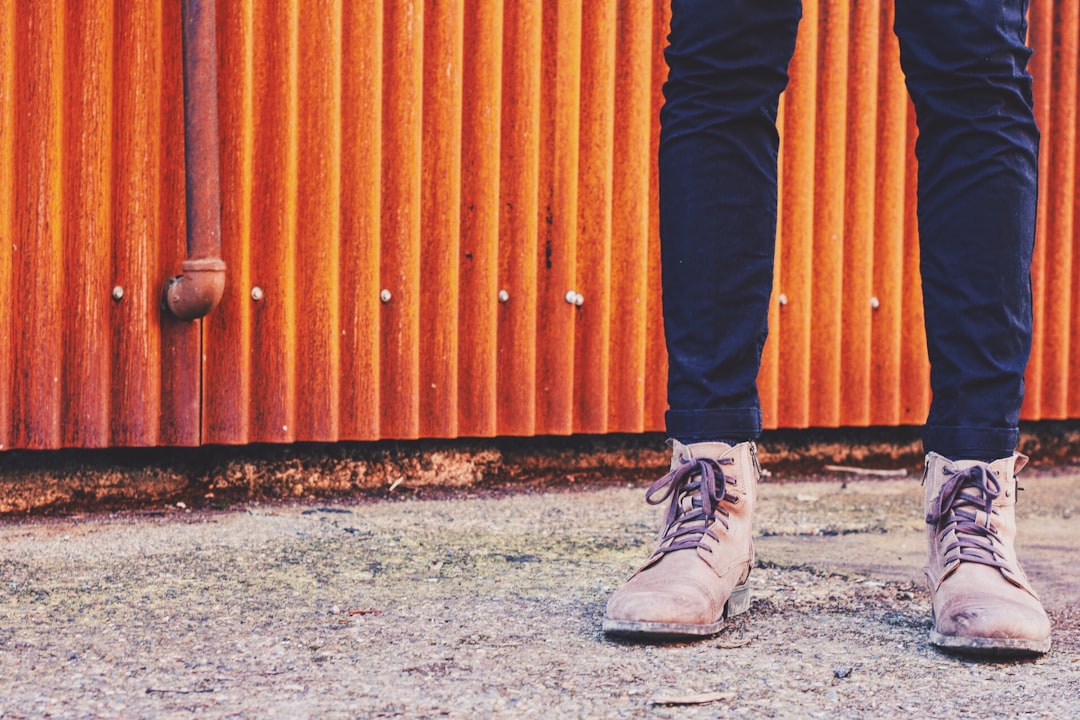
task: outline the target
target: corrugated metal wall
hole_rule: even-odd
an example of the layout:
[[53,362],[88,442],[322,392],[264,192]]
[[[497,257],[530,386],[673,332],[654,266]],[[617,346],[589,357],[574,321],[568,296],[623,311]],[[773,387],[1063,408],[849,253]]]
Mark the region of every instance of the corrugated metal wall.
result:
[[[0,415],[0,447],[10,448],[627,432],[662,429],[665,367],[659,307],[655,154],[667,11],[664,1],[296,0],[269,5],[251,0],[217,0],[224,257],[229,267],[225,298],[203,323],[164,319],[157,307],[164,278],[178,272],[184,249],[181,41],[179,2],[122,0],[40,3],[0,0],[0,307]],[[914,121],[899,69],[889,2],[807,1],[791,84],[782,104],[781,198],[777,277],[761,383],[767,425],[785,427],[920,423],[929,404],[914,217]],[[1073,257],[1080,230],[1076,225],[1078,3],[1032,0],[1031,26],[1044,177],[1035,271],[1037,335],[1024,417],[1080,418],[1080,294]]]

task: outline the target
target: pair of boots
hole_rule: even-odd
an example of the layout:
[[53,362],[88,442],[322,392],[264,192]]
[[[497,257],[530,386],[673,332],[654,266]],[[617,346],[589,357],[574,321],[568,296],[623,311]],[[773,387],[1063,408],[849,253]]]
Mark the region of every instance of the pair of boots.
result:
[[[751,601],[747,582],[754,558],[751,522],[760,470],[754,444],[701,443],[686,445],[674,441],[671,471],[648,489],[647,502],[669,505],[659,544],[647,562],[609,600],[602,629],[609,634],[662,638],[713,635],[723,627],[725,619],[748,610]],[[1014,554],[1016,475],[1028,459],[1019,453],[993,462],[953,461],[935,453],[927,455],[924,477],[928,551],[926,578],[933,600],[934,626],[930,636],[931,643],[948,651],[989,656],[1032,655],[1048,652],[1050,645],[1050,621]]]

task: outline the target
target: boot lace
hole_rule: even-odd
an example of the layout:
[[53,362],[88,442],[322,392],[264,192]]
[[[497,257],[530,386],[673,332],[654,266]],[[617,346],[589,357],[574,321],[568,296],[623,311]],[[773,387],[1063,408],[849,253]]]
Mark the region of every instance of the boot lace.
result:
[[668,552],[694,548],[703,548],[711,552],[712,548],[706,544],[706,538],[720,539],[712,528],[717,519],[727,530],[729,513],[722,502],[737,503],[739,498],[727,491],[727,486],[734,483],[733,479],[724,474],[722,466],[734,464],[734,460],[731,456],[718,459],[707,458],[681,459],[681,465],[655,482],[646,492],[646,501],[652,505],[658,505],[671,498],[665,523],[666,531],[652,558],[657,558]]
[[1001,542],[996,529],[991,525],[991,516],[997,512],[993,508],[993,502],[1002,492],[1001,482],[985,465],[976,465],[963,470],[949,467],[944,470],[949,475],[926,518],[926,523],[939,526],[937,538],[939,543],[952,532],[955,539],[946,546],[944,551],[946,562],[963,561],[973,562],[1001,569],[1007,569],[1004,557],[998,549]]

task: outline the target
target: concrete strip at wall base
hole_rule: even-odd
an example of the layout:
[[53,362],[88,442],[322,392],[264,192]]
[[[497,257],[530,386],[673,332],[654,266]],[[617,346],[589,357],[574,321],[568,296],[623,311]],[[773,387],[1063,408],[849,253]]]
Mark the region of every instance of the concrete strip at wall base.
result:
[[[328,499],[389,500],[450,495],[550,491],[614,484],[646,485],[661,475],[669,459],[663,434],[647,434],[287,445],[213,446],[192,449],[152,448],[94,450],[13,451],[0,455],[0,517],[34,516],[129,510],[225,509],[238,503]],[[918,427],[767,431],[760,441],[760,457],[770,482],[846,477],[873,478],[875,470],[902,470],[917,480],[923,459]],[[1080,421],[1028,423],[1022,428],[1020,449],[1031,456],[1033,466],[1051,467],[1080,464]],[[853,471],[830,470],[828,466],[843,466]],[[895,479],[895,473],[883,473],[881,477]]]

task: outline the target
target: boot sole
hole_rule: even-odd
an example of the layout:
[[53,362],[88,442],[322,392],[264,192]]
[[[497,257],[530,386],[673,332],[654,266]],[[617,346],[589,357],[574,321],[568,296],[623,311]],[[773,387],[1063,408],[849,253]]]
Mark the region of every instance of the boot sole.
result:
[[620,620],[605,618],[602,627],[604,634],[642,638],[669,638],[704,637],[717,634],[723,629],[726,619],[746,612],[752,603],[748,583],[735,588],[725,604],[721,618],[716,622],[704,625]]
[[1038,656],[1047,653],[1051,646],[1051,639],[1038,640],[1007,638],[985,638],[981,637],[967,638],[941,635],[935,631],[930,632],[930,643],[948,653],[991,658],[1017,658]]

